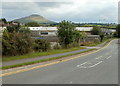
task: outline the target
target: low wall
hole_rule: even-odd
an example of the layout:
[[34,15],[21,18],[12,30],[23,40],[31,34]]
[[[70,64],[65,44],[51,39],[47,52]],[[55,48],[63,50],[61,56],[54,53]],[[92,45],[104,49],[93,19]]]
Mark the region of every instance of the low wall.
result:
[[99,42],[100,42],[100,36],[98,35],[88,35],[85,39],[86,42],[90,41]]
[[51,42],[58,42],[58,37],[56,36],[46,36],[42,37],[34,37],[37,39],[45,39]]
[[[83,42],[87,41],[85,42],[91,41],[95,41],[99,42],[100,40],[100,39],[99,35],[89,35],[83,40],[81,39],[80,41],[82,42],[85,41]],[[45,36],[41,37],[34,37],[37,39],[45,39],[51,42],[58,42],[59,40],[57,36]]]

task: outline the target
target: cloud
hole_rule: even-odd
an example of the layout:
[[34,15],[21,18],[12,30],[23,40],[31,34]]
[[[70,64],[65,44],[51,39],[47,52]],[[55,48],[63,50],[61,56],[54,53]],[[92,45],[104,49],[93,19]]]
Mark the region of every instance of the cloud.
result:
[[3,7],[2,5],[3,13],[3,17],[5,17],[9,19],[10,20],[12,19],[21,17],[30,15],[31,14],[38,14],[47,18],[51,20],[58,21],[64,20],[68,20],[76,22],[97,22],[99,19],[104,22],[117,22],[118,10],[118,0],[67,0],[67,2],[53,2],[56,0],[49,2],[34,2],[34,0],[31,0],[31,2],[3,2]]

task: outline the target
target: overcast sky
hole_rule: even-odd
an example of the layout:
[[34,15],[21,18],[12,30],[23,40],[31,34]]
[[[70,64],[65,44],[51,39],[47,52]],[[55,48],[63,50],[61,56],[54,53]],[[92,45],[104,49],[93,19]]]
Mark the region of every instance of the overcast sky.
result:
[[2,2],[2,6],[0,10],[2,10],[2,19],[3,17],[6,18],[8,20],[12,20],[14,19],[23,17],[28,16],[32,14],[37,14],[42,16],[50,20],[57,21],[68,20],[74,22],[91,22],[91,23],[95,22],[99,22],[100,19],[100,22],[105,22],[109,23],[113,22],[117,23],[118,19],[118,1],[120,0],[67,0],[67,2],[65,2],[62,0],[62,2],[58,1],[52,1],[52,0],[48,2],[40,2],[33,0],[29,1],[29,2],[24,0],[24,2],[7,2],[10,0],[5,0],[5,2]]

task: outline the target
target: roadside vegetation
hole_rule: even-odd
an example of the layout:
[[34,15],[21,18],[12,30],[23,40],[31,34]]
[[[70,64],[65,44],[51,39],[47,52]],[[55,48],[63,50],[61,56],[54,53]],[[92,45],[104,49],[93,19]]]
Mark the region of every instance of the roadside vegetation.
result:
[[80,32],[76,30],[74,24],[71,23],[73,22],[66,21],[62,21],[58,26],[58,31],[57,31],[60,45],[64,48],[68,48],[73,46],[70,45],[74,45],[76,42],[76,46],[79,46],[79,41],[81,36]]
[[75,50],[82,49],[79,44],[80,38],[84,39],[86,35],[85,36],[85,32],[82,32],[82,35],[79,31],[75,30],[75,26],[70,22],[66,21],[62,21],[58,26],[59,30],[58,31],[59,42],[59,46],[55,45],[54,48],[55,49],[57,50],[52,50],[50,44],[50,42],[46,40],[42,39],[37,39],[31,38],[30,31],[29,29],[24,27],[20,27],[19,23],[18,25],[12,25],[7,27],[7,30],[4,31],[2,41],[2,47],[3,61],[7,61],[19,59],[28,58],[36,57],[41,56],[50,55],[54,54],[67,52]]
[[[74,28],[76,27],[74,23],[67,21],[63,21],[61,22],[57,25],[58,29],[57,35],[59,39],[58,45],[57,43],[52,49],[50,42],[46,40],[42,39],[36,39],[31,37],[31,31],[26,27],[31,26],[31,27],[36,26],[40,26],[40,25],[34,22],[31,22],[24,25],[26,26],[20,26],[20,24],[19,23],[15,25],[14,26],[11,22],[7,22],[4,18],[2,21],[6,24],[9,23],[9,27],[8,25],[7,28],[3,33],[2,40],[2,52],[3,58],[2,56],[2,61],[8,61],[22,59],[28,58],[32,58],[37,57],[50,55],[62,53],[78,50],[82,49],[86,49],[80,46],[95,46],[107,40],[105,39],[109,39],[110,37],[105,35],[102,31],[100,27],[96,26],[95,25],[92,31],[91,31],[93,35],[99,35],[100,37],[100,41],[94,41],[86,42],[85,40],[87,36],[87,33],[84,31],[80,32]],[[7,67],[3,67],[3,69],[20,66],[28,64],[30,64],[47,61],[56,59],[61,58],[66,56],[59,56],[61,57],[57,57],[45,59],[38,61],[30,62],[16,65]],[[118,28],[120,28],[118,24],[117,29],[116,37],[117,36],[119,36],[120,32]],[[67,56],[74,55],[76,54],[69,54],[71,55],[67,55]],[[75,53],[78,54],[80,53]]]
[[[90,52],[96,50],[94,47],[93,49],[89,49],[89,50],[76,53],[66,55],[55,57],[44,59],[39,60],[35,61],[22,63],[14,65],[6,66],[0,68],[1,69],[8,69],[12,68],[19,67],[27,65],[35,64],[38,63],[45,62],[49,61],[63,58],[74,55],[79,54]],[[102,46],[104,46],[109,43],[112,39],[115,39],[113,38],[108,40],[107,39],[106,43],[104,43],[104,45]],[[104,39],[103,43],[104,41],[105,41]],[[60,61],[62,61],[61,59]]]
[[[86,46],[93,47],[93,46],[98,46],[99,44],[104,43],[103,46],[105,45],[112,40],[112,38],[109,38],[109,39],[104,39],[102,42],[89,42],[89,44],[86,44]],[[104,42],[105,42],[105,43]]]
[[30,53],[38,52],[42,52],[45,51],[43,52],[50,50],[50,43],[46,40],[40,40],[42,39],[37,40],[31,37],[31,31],[26,27],[20,26],[19,23],[17,25],[13,25],[10,23],[8,23],[12,25],[6,27],[8,28],[3,32],[2,41],[2,51],[3,59],[6,58],[10,58],[10,56],[17,56],[21,55],[19,56],[24,55]]
[[94,35],[99,35],[100,37],[100,41],[102,42],[105,35],[103,31],[102,33],[102,29],[98,26],[94,26],[92,30],[91,29],[91,34]]

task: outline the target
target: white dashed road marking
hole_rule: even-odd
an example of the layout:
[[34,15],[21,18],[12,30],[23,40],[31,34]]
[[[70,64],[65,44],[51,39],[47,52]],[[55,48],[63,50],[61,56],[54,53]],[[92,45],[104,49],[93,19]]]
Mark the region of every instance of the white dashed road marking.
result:
[[79,65],[76,66],[79,67],[87,63],[89,63],[87,62],[89,61],[85,62]]
[[95,59],[99,59],[103,56],[98,56],[100,57],[95,58]]
[[90,68],[94,67],[98,65],[104,61],[101,61],[89,67]]
[[105,59],[108,59],[113,56],[110,56]]

